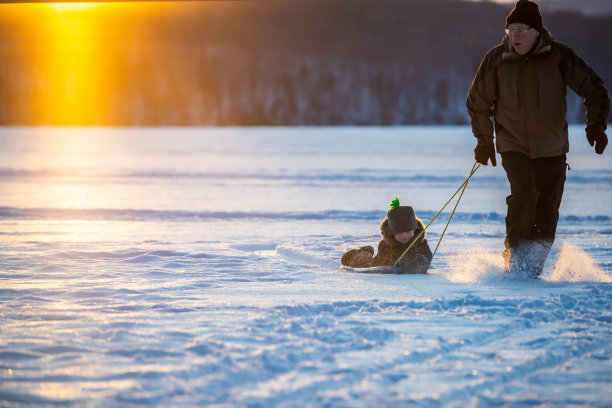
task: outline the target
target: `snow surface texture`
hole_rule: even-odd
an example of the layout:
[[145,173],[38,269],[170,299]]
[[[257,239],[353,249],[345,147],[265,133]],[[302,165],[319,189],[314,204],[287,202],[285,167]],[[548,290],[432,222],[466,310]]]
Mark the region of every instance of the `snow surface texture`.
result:
[[[341,254],[347,249],[378,242],[378,226],[391,199],[397,196],[427,222],[465,178],[472,165],[473,138],[466,127],[382,129],[2,129],[0,137],[0,406],[216,406],[220,407],[527,406],[611,406],[612,253],[608,241],[611,235],[612,165],[607,155],[595,157],[580,128],[572,128],[572,153],[557,239],[540,282],[503,274],[502,256],[507,183],[502,168],[481,167],[472,179],[427,275],[365,275],[337,271]],[[432,225],[428,238],[433,249],[449,213]]]

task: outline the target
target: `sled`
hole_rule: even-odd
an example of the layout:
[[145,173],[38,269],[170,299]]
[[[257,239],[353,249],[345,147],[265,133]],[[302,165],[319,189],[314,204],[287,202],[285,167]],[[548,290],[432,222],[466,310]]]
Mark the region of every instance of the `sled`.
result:
[[404,274],[403,270],[399,267],[389,266],[377,266],[373,267],[359,268],[342,265],[339,269],[346,272],[361,273],[366,273],[389,274]]

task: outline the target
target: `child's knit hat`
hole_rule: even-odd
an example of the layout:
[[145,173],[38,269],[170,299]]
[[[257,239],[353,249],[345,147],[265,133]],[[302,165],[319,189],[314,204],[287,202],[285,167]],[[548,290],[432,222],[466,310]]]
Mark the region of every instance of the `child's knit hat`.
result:
[[391,209],[387,213],[389,232],[392,235],[413,230],[418,229],[418,225],[414,211],[411,206],[400,206],[399,199],[396,197],[390,204]]

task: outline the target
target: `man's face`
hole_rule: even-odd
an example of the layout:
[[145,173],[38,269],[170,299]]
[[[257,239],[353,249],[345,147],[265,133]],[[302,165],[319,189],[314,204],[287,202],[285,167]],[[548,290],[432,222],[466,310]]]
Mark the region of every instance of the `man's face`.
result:
[[513,49],[520,55],[525,55],[530,51],[539,37],[539,32],[523,23],[513,23],[508,26],[508,33]]

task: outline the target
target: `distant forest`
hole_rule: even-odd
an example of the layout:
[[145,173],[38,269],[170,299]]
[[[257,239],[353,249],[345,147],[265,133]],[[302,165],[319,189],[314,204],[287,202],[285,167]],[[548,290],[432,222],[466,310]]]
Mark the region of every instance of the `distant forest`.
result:
[[[188,12],[167,12],[142,18],[131,16],[105,17],[105,59],[113,61],[114,79],[99,97],[104,102],[88,125],[238,126],[466,124],[465,97],[479,63],[486,52],[502,40],[505,18],[512,6],[485,2],[466,2],[450,0],[271,0],[267,1],[237,1],[192,3]],[[35,117],[30,113],[41,109],[35,105],[47,88],[44,61],[30,61],[23,53],[36,39],[36,34],[14,30],[14,23],[0,17],[0,125],[72,124],[55,122],[53,117]],[[601,75],[609,89],[612,82],[612,16],[590,17],[568,12],[544,13],[544,23],[556,39],[570,45]],[[571,122],[584,122],[583,102],[569,91],[568,116]],[[123,35],[117,35],[112,27],[123,24]]]

